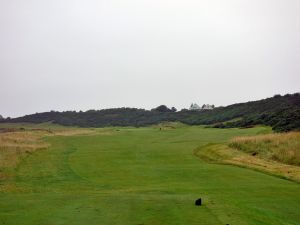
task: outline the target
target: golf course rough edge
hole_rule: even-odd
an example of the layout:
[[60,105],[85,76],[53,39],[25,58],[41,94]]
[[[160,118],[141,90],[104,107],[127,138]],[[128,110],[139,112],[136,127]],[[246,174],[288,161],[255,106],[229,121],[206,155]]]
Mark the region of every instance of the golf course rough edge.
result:
[[206,144],[208,145],[198,147],[193,151],[194,155],[207,162],[210,163],[224,164],[233,165],[258,171],[281,178],[290,180],[295,182],[300,183],[300,167],[281,163],[275,161],[267,160],[245,153],[229,147],[225,144]]

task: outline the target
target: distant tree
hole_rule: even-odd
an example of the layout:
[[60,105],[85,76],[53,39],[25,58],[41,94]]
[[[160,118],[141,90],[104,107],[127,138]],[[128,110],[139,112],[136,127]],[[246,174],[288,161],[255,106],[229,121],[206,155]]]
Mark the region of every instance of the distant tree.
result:
[[293,96],[296,97],[300,97],[300,93],[294,93]]
[[4,119],[2,115],[0,115],[0,120],[4,120]]
[[178,110],[174,107],[172,107],[171,110],[172,112],[176,112]]
[[185,108],[183,108],[183,110],[182,108],[180,112],[188,112],[189,110]]
[[92,109],[86,111],[87,113],[96,112],[96,110]]
[[172,112],[171,108],[170,110],[166,105],[161,105],[157,107],[156,106],[155,111],[162,112]]

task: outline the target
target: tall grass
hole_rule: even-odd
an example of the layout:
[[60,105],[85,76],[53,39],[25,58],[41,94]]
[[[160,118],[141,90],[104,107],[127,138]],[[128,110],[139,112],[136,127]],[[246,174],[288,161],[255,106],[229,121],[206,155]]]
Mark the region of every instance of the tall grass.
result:
[[273,160],[287,164],[300,166],[300,132],[292,132],[288,133],[274,134],[261,135],[250,137],[237,137],[231,140],[229,144],[230,147],[234,148],[247,153],[251,154],[256,157],[259,157],[270,160]]
[[41,140],[41,134],[37,132],[9,132],[5,133],[0,133],[0,180],[7,178],[9,170],[14,169],[23,156],[30,154],[39,149],[45,149],[49,145]]
[[[8,126],[3,128],[7,128],[10,132],[0,132],[0,181],[7,177],[11,169],[14,169],[23,157],[32,153],[37,150],[45,149],[49,147],[49,143],[42,141],[42,137],[55,135],[58,136],[64,136],[87,135],[96,133],[96,130],[92,129],[74,128],[65,128],[61,127],[50,129],[46,129],[43,127],[39,129],[36,128],[36,125],[27,125],[26,129],[20,130],[16,124],[12,127]],[[108,131],[104,130],[99,130],[98,133],[105,135],[109,133]],[[15,129],[15,131],[11,131],[10,129]]]

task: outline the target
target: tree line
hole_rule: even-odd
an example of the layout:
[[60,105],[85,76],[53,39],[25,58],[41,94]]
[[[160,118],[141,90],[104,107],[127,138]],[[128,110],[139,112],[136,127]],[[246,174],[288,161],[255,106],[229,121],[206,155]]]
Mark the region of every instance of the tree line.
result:
[[68,126],[91,127],[122,126],[133,126],[137,127],[151,125],[169,121],[175,122],[176,121],[191,125],[205,125],[216,128],[249,127],[254,126],[259,124],[271,126],[276,131],[280,132],[294,130],[300,130],[300,93],[283,95],[276,95],[272,97],[257,101],[235,104],[224,107],[216,107],[212,110],[192,111],[185,109],[177,111],[175,107],[169,108],[165,105],[161,105],[153,109],[149,110],[134,108],[119,108],[96,110],[89,110],[84,112],[68,111],[60,112],[54,111],[32,114],[17,118],[9,118],[0,120],[0,122],[10,122],[14,123],[21,122],[39,123],[50,122],[57,124]]

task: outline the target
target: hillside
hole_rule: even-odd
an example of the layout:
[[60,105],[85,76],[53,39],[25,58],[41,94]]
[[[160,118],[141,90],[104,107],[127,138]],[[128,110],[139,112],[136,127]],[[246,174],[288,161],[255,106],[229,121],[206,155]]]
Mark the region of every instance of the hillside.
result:
[[155,109],[151,110],[132,108],[121,108],[98,110],[91,110],[84,112],[69,111],[61,112],[53,111],[33,114],[11,119],[7,119],[1,122],[23,122],[38,123],[51,122],[57,124],[69,126],[90,127],[121,126],[137,126],[135,127],[157,124],[166,121],[177,121],[191,125],[209,125],[218,128],[243,127],[250,127],[259,124],[271,126],[276,131],[300,130],[300,93],[288,94],[284,96],[276,95],[273,97],[257,101],[235,104],[224,107],[218,107],[212,110],[194,111],[182,110],[178,112],[173,108],[169,109],[164,106],[160,106]]

